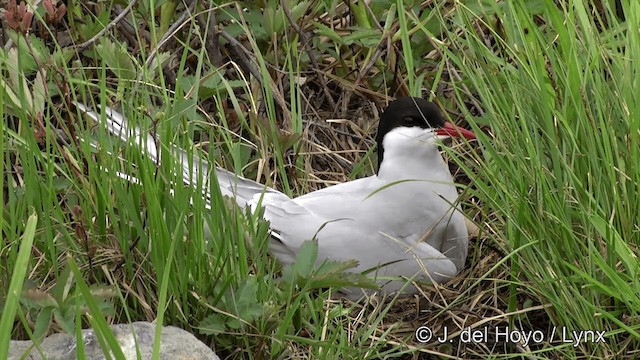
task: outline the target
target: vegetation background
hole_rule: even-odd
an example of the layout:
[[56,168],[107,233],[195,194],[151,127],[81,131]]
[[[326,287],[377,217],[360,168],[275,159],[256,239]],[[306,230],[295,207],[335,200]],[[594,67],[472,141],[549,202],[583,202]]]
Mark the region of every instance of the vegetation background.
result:
[[[179,326],[192,332],[226,358],[420,358],[432,355],[445,358],[636,358],[640,356],[639,163],[640,2],[633,0],[502,1],[498,0],[252,1],[42,1],[27,5],[8,0],[4,5],[0,58],[1,173],[0,318],[0,358],[5,358],[9,339],[40,339],[55,331],[77,332],[88,325],[97,330],[103,346],[120,355],[106,324],[144,320]],[[163,144],[175,143],[224,167],[294,195],[374,173],[373,138],[380,109],[393,97],[411,94],[436,101],[454,123],[474,129],[479,141],[443,148],[460,184],[464,209],[481,231],[471,242],[467,268],[452,282],[442,285],[420,285],[421,295],[408,299],[364,299],[356,303],[331,299],[332,288],[355,280],[342,274],[348,263],[314,270],[312,246],[304,250],[295,266],[283,269],[267,255],[268,226],[257,215],[245,214],[214,193],[213,211],[207,211],[199,193],[210,184],[183,185],[175,161],[156,166],[134,145],[124,146],[74,109],[73,102],[118,108],[133,122],[156,134]],[[493,329],[497,326],[546,335],[540,342],[464,342],[460,336],[462,329]],[[605,342],[563,342],[559,332],[563,329],[605,331]],[[418,342],[414,333],[419,326],[429,326],[437,336],[447,328],[452,342]],[[137,176],[140,184],[130,184],[114,175],[119,171]]]

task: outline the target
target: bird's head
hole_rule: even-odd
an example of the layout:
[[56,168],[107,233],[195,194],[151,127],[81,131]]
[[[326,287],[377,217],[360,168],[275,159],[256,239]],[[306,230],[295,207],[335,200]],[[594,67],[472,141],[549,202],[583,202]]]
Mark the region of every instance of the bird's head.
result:
[[410,153],[420,148],[435,148],[435,140],[450,137],[464,137],[468,139],[475,139],[475,134],[468,130],[457,127],[446,121],[437,105],[421,98],[409,97],[400,97],[388,105],[380,119],[376,140],[378,147],[378,170],[384,158],[385,150]]

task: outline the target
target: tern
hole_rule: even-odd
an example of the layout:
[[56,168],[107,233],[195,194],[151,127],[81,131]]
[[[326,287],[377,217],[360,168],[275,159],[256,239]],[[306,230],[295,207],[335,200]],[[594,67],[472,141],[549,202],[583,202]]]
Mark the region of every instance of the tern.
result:
[[[389,104],[381,116],[376,137],[378,169],[375,175],[335,185],[292,198],[281,192],[218,167],[211,167],[205,159],[195,158],[189,163],[186,150],[170,145],[183,169],[183,179],[186,184],[195,184],[194,175],[216,176],[222,195],[232,197],[241,208],[262,206],[263,216],[270,224],[271,238],[268,251],[285,265],[293,263],[299,250],[305,241],[315,239],[318,243],[318,265],[327,260],[338,261],[357,260],[357,266],[349,270],[355,272],[366,272],[375,278],[382,292],[392,294],[402,290],[403,294],[415,293],[418,289],[407,285],[408,279],[442,283],[454,278],[464,268],[468,246],[468,236],[465,218],[457,204],[458,194],[451,174],[437,147],[443,138],[452,137],[476,138],[474,133],[446,122],[438,106],[424,99],[412,97],[401,97]],[[126,143],[139,144],[143,152],[155,162],[160,163],[157,138],[139,128],[130,126],[122,115],[108,107],[104,108],[104,118],[81,103],[75,103],[80,110],[97,122],[105,121],[107,130]],[[352,298],[359,295],[348,288],[345,296]],[[117,173],[122,177],[132,182],[133,176]],[[205,200],[211,205],[205,192]]]

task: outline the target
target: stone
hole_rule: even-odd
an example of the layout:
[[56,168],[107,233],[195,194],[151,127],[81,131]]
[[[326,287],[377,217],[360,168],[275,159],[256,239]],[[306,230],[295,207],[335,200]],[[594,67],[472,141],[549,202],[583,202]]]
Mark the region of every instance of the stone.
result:
[[[190,333],[177,327],[167,326],[162,328],[159,359],[196,360],[220,360],[216,353]],[[76,359],[76,337],[68,334],[57,333],[45,338],[40,345],[41,354],[31,341],[10,341],[9,359],[23,359],[34,360],[38,359],[61,360],[67,360]],[[112,325],[111,329],[119,344],[126,359],[138,359],[138,351],[140,355],[139,359],[152,359],[155,328],[156,324],[145,322],[136,322],[131,324],[122,324]],[[82,330],[82,335],[86,359],[99,360],[113,358],[110,356],[105,356],[97,338],[92,329]]]

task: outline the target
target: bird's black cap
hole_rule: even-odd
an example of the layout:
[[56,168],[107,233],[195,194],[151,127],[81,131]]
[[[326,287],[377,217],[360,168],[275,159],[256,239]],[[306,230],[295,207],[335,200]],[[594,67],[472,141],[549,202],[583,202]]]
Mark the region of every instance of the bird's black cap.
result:
[[376,141],[378,146],[378,169],[382,161],[384,150],[382,142],[384,137],[387,133],[395,128],[403,126],[408,127],[413,127],[415,126],[427,129],[431,128],[435,129],[443,127],[446,123],[438,106],[422,98],[408,97],[400,97],[390,103],[381,116],[376,137]]

